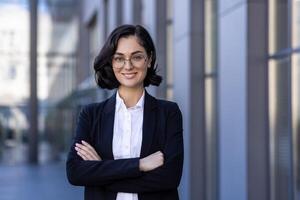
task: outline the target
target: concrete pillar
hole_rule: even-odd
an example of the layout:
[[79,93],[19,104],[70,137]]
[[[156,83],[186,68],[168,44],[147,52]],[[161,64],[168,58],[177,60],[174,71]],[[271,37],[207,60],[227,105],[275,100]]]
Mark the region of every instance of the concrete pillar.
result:
[[30,0],[30,56],[30,101],[29,105],[30,111],[30,116],[29,145],[29,162],[33,164],[37,164],[38,162],[38,108],[37,87],[37,41],[38,37],[37,32],[38,19],[37,14],[38,14],[37,10],[38,6],[38,0]]

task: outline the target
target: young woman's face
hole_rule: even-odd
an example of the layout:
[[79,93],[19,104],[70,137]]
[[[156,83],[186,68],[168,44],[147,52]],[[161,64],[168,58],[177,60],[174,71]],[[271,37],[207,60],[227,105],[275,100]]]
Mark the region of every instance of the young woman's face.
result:
[[114,73],[121,86],[121,87],[134,88],[138,88],[143,87],[143,83],[147,73],[147,68],[150,67],[151,60],[147,56],[145,49],[138,42],[138,38],[135,36],[131,36],[119,39],[117,48],[115,53],[112,59],[112,64]]

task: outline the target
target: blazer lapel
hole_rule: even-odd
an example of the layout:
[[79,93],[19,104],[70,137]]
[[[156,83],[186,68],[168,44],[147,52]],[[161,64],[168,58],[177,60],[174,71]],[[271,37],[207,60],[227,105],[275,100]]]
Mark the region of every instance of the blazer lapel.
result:
[[157,101],[155,98],[148,94],[146,90],[145,91],[145,98],[144,107],[143,126],[143,137],[142,142],[141,153],[140,157],[146,157],[148,154],[150,150],[155,129],[156,122],[156,118],[155,113],[156,115],[155,109],[157,105]]
[[101,129],[102,139],[101,143],[103,147],[102,149],[103,155],[104,155],[109,159],[113,159],[113,153],[112,148],[113,136],[114,118],[115,114],[116,94],[116,92],[114,95],[109,98],[103,110],[103,117],[101,121]]

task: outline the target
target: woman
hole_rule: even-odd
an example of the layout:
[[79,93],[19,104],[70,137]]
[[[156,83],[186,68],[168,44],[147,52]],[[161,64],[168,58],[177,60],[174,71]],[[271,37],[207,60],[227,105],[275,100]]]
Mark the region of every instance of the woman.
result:
[[162,78],[156,74],[156,51],[150,35],[142,26],[124,25],[117,28],[112,32],[94,63],[96,81],[99,87],[109,89],[117,89],[116,93],[111,97],[103,102],[88,105],[83,108],[79,115],[75,138],[67,159],[67,174],[69,182],[74,185],[85,186],[85,200],[91,200],[174,200],[179,199],[177,189],[180,182],[182,172],[183,156],[182,115],[176,103],[157,99],[148,94],[144,87],[151,85],[159,85]]

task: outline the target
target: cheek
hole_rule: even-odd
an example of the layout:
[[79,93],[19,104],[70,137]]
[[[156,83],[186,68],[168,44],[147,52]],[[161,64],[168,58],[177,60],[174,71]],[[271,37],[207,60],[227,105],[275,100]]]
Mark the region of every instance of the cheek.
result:
[[147,74],[147,67],[145,70],[141,71],[142,76],[143,80],[146,76]]
[[115,76],[118,81],[120,80],[120,76],[121,76],[120,72],[119,72],[114,69],[113,72]]
[[120,83],[121,78],[122,80],[122,75],[121,74],[117,72],[118,73],[115,73],[116,80],[117,79]]

